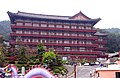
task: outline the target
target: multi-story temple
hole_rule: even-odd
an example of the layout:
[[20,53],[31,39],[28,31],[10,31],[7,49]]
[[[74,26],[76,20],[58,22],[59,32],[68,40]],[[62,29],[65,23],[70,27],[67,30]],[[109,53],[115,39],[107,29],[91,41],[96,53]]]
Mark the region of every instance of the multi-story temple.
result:
[[12,32],[10,35],[12,39],[9,43],[13,45],[17,44],[17,38],[20,37],[22,42],[22,44],[28,45],[31,49],[35,49],[38,44],[39,43],[43,43],[46,47],[46,49],[53,48],[54,48],[56,52],[64,57],[65,57],[68,59],[84,59],[82,58],[89,60],[95,60],[98,58],[105,58],[107,57],[104,52],[108,49],[105,48],[106,41],[105,40],[106,34],[100,33],[98,33],[96,29],[94,27],[95,24],[100,21],[100,18],[94,19],[92,19],[88,17],[81,12],[78,13],[73,16],[67,16],[49,15],[41,14],[27,13],[18,11],[18,13],[7,12],[10,18],[11,22],[11,26]]

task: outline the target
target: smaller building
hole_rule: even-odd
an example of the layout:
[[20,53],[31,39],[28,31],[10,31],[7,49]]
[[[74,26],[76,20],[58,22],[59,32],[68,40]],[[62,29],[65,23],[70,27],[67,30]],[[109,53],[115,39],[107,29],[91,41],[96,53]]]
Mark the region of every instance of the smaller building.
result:
[[120,78],[120,58],[117,58],[119,59],[115,62],[110,62],[110,59],[108,63],[108,61],[104,62],[104,65],[106,66],[104,66],[101,64],[99,68],[97,68],[93,71],[92,76],[94,78]]

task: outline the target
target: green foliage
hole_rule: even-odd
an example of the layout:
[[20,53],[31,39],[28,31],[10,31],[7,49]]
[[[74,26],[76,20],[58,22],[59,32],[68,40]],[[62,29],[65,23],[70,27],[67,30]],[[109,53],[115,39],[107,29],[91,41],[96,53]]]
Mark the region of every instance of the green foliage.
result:
[[3,51],[3,47],[0,47],[0,66],[3,66],[5,62],[5,56]]
[[48,52],[43,53],[43,57],[42,60],[43,64],[52,65],[54,65],[54,63],[56,59],[56,54],[53,52],[48,51]]
[[30,59],[28,58],[27,57],[26,51],[25,47],[21,46],[23,47],[20,47],[20,51],[18,56],[18,60],[23,61],[28,61]]
[[53,74],[59,74],[64,75],[69,72],[68,71],[64,66],[55,66],[50,68],[53,70]]
[[38,53],[37,58],[40,58],[40,61],[42,61],[42,56],[45,51],[45,48],[42,43],[39,43],[37,47],[37,51]]
[[43,60],[42,61],[44,65],[47,65],[51,70],[52,68],[53,74],[62,74],[63,75],[68,72],[66,68],[63,66],[63,62],[61,58],[60,57],[60,56],[56,55],[58,54],[55,54],[53,49],[48,50],[50,51],[44,53],[43,56]]

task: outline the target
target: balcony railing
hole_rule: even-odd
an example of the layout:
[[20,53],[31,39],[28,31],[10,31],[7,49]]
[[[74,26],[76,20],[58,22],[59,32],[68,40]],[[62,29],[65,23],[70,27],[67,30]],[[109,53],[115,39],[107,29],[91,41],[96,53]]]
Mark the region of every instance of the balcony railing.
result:
[[24,34],[12,33],[9,35],[14,36],[20,36],[33,37],[46,38],[61,38],[74,39],[78,39],[91,40],[97,40],[99,38],[97,37],[91,37],[83,36],[85,37],[81,36],[65,36],[61,35],[63,36],[53,35],[47,35],[33,34],[26,34],[22,33]]
[[67,52],[64,51],[60,52],[56,52],[59,54],[75,54],[88,55],[88,57],[90,53],[90,55],[93,54],[98,55],[102,53],[100,52],[95,51],[91,52],[85,52],[75,51],[71,51]]
[[48,27],[40,27],[26,26],[21,26],[11,25],[11,27],[12,29],[17,28],[21,29],[19,28],[24,29],[28,29],[41,30],[54,30],[61,31],[59,30],[66,31],[72,31],[76,32],[74,31],[79,32],[93,32],[94,33],[98,31],[94,29],[80,29],[76,28],[78,29],[65,28],[61,28],[53,27],[55,28],[50,27],[52,28]]
[[[58,43],[44,43],[45,46],[68,46],[73,47],[77,46],[86,47],[90,47],[97,48],[99,46],[96,44],[72,44],[68,43],[70,44],[60,43],[62,44]],[[22,42],[22,44],[29,45],[35,45],[35,46],[39,44],[38,42]],[[19,44],[15,41],[11,41],[10,44]]]

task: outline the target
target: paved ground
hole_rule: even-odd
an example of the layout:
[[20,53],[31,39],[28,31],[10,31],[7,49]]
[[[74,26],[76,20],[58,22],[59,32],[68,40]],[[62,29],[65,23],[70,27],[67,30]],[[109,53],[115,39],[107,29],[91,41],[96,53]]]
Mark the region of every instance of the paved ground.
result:
[[[91,71],[98,67],[99,66],[77,66],[77,78],[90,78],[90,71]],[[74,67],[69,65],[67,66],[66,66],[68,70],[69,71],[68,76],[67,78],[74,78],[74,72],[72,75],[72,73],[74,69]]]

